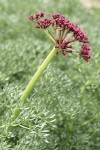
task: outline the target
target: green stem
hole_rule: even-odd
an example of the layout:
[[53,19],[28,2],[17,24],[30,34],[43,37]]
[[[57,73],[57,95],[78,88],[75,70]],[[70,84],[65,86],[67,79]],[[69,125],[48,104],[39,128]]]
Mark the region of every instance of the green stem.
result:
[[44,30],[43,30],[51,40],[55,43],[56,43],[55,39],[52,34],[51,34],[49,30],[48,31]]
[[26,102],[28,97],[32,91],[39,78],[44,71],[47,66],[55,56],[56,55],[57,49],[54,47],[47,57],[41,65],[37,71],[34,75],[33,77],[27,86],[24,92],[23,91],[23,95],[21,96],[21,100],[24,104]]
[[[29,83],[26,87],[26,88],[23,93],[20,99],[23,104],[27,102],[27,99],[28,97],[31,93],[35,86],[35,85],[37,82],[39,78],[42,74],[48,65],[51,61],[56,55],[56,53],[58,49],[54,47],[52,50],[41,65],[34,75],[32,79],[31,79]],[[13,122],[17,117],[18,117],[22,110],[19,105],[13,112],[13,114],[11,118]]]
[[92,118],[84,122],[78,126],[78,128],[82,127],[94,121],[97,117],[97,115]]

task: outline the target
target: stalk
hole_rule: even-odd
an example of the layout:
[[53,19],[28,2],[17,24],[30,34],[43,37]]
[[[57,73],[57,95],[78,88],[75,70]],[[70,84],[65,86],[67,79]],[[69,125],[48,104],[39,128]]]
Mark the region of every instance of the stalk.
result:
[[50,39],[55,43],[56,43],[55,39],[52,34],[51,34],[49,30],[48,31],[44,30],[43,30]]
[[26,88],[23,93],[23,94],[20,99],[21,99],[21,100],[24,104],[26,102],[28,97],[34,88],[36,83],[37,83],[38,80],[40,76],[41,76],[45,69],[54,57],[56,56],[57,48],[54,47],[52,50],[41,65],[38,69],[29,83],[26,87]]
[[[23,104],[27,102],[27,99],[29,95],[30,95],[36,84],[38,80],[48,65],[56,55],[56,53],[58,50],[59,49],[54,47],[52,50],[41,65],[36,72],[32,78],[29,83],[26,87],[26,88],[23,93],[20,99]],[[18,117],[22,110],[19,105],[13,112],[13,114],[11,118],[12,118],[12,122],[13,121]]]

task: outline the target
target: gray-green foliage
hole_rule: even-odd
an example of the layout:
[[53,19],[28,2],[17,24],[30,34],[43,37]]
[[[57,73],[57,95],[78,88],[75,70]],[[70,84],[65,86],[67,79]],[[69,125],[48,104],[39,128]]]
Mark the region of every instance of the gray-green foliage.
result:
[[[43,0],[35,0],[23,1],[17,0],[16,2],[12,0],[0,0],[0,15],[1,13],[0,28],[2,34],[0,34],[0,150],[38,150],[99,150],[100,148],[99,142],[100,142],[100,93],[100,72],[99,65],[100,61],[99,56],[100,39],[99,34],[99,19],[98,10],[87,10],[81,6],[77,0],[49,0],[51,1]],[[27,17],[28,15],[43,10],[48,14],[58,12],[64,15],[73,22],[78,23],[87,33],[90,38],[92,49],[92,55],[93,59],[88,63],[76,56],[69,56],[65,57],[61,55],[57,55],[57,56],[43,74],[29,98],[27,103],[23,106],[20,103],[20,97],[25,87],[35,72],[38,67],[53,47],[52,42],[40,31],[35,29],[32,23],[28,21]],[[14,108],[19,106],[23,109],[20,115],[14,122],[11,122],[11,115]]]

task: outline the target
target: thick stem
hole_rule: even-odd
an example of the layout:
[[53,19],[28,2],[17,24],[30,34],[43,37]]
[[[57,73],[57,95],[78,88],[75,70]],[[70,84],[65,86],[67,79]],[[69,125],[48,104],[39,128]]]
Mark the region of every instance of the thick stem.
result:
[[33,77],[27,86],[24,92],[23,91],[23,95],[21,96],[21,100],[24,104],[26,102],[28,97],[32,91],[39,78],[44,71],[47,66],[51,61],[54,57],[55,56],[58,49],[57,49],[54,47],[47,57],[41,65],[37,71],[34,75]]

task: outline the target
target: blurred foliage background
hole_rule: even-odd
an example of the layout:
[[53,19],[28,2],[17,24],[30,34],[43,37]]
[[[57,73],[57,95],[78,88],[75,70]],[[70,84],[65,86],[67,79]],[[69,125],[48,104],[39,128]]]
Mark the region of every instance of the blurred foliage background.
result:
[[[32,150],[96,150],[100,150],[100,66],[99,68],[100,60],[100,30],[99,32],[100,24],[100,12],[99,7],[86,8],[83,2],[76,0],[15,0],[17,1],[9,0],[0,0],[0,150]],[[52,62],[43,74],[30,97],[26,105],[21,106],[23,110],[19,117],[12,123],[10,117],[14,108],[18,105],[20,105],[20,96],[29,81],[39,66],[53,47],[53,43],[48,38],[41,30],[35,28],[32,22],[28,21],[28,16],[41,11],[45,11],[48,16],[53,13],[60,13],[65,16],[72,22],[74,22],[80,26],[87,34],[90,40],[90,44],[92,48],[92,60],[88,63],[76,56],[70,55],[66,57],[59,54]],[[4,124],[6,127],[2,128]]]

